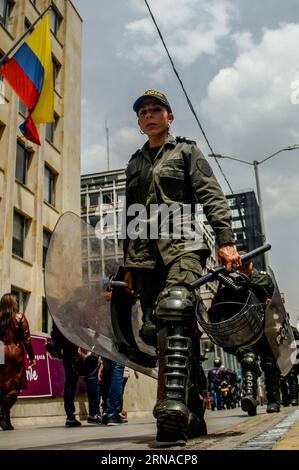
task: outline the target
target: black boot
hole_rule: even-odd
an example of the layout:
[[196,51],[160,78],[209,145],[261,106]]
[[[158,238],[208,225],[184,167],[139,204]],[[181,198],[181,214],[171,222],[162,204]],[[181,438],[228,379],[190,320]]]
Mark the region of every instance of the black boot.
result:
[[267,361],[262,364],[263,369],[265,378],[265,382],[267,401],[267,413],[278,413],[280,410],[280,374],[275,362],[272,359]]
[[282,400],[282,404],[285,408],[286,407],[290,405],[290,399],[289,392],[287,376],[287,377],[282,377],[280,380],[281,396]]
[[0,425],[4,431],[11,430],[15,429],[14,428],[11,422],[10,415],[10,411],[14,404],[16,403],[18,395],[18,391],[16,390],[11,390],[13,391],[9,391],[6,395],[2,395],[1,398],[1,410]]

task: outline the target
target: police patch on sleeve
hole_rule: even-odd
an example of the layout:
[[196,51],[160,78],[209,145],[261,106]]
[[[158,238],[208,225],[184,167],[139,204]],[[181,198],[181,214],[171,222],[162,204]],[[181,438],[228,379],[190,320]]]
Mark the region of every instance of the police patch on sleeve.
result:
[[197,162],[197,166],[198,168],[205,176],[210,177],[213,175],[213,171],[209,163],[204,159],[199,159]]

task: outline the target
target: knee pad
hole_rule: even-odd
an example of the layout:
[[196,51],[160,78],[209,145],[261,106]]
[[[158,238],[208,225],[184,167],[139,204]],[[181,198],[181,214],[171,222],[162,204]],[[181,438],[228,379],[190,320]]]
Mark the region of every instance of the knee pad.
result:
[[267,357],[261,359],[261,367],[264,373],[265,372],[272,372],[270,373],[276,376],[280,375],[279,370],[276,363],[275,359],[273,358],[274,359]]
[[186,287],[180,286],[176,286],[168,289],[164,289],[161,293],[158,298],[156,307],[155,312],[155,316],[157,321],[170,321],[187,323],[194,318],[195,296]]
[[253,352],[245,352],[240,361],[243,370],[244,369],[245,370],[258,371],[258,360],[257,355]]

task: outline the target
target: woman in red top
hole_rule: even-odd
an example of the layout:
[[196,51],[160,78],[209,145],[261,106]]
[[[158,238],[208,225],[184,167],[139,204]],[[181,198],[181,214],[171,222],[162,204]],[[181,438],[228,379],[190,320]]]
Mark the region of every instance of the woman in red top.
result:
[[10,430],[14,429],[10,420],[10,410],[15,403],[21,389],[27,388],[25,361],[24,359],[25,355],[24,348],[28,354],[31,366],[35,366],[36,362],[31,342],[29,326],[28,322],[25,316],[18,312],[18,303],[16,297],[11,294],[4,294],[0,301],[0,340],[4,346],[4,364],[0,364],[0,425],[3,430]]

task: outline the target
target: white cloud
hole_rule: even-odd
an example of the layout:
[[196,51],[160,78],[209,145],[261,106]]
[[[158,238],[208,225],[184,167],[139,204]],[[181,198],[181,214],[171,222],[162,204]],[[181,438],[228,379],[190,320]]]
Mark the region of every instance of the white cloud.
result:
[[[138,128],[123,127],[110,133],[109,142],[110,168],[116,169],[124,167],[129,160],[134,149],[140,148],[143,144],[144,139],[142,137],[138,132]],[[87,147],[83,152],[81,162],[81,174],[87,174],[107,170],[108,165],[107,162],[107,146],[106,135],[101,135],[98,140],[98,143]]]
[[294,120],[298,113],[296,106],[291,104],[290,97],[292,91],[290,86],[298,76],[296,57],[298,52],[299,24],[287,24],[275,30],[265,29],[260,44],[254,45],[249,34],[234,35],[235,40],[239,41],[239,55],[232,66],[219,71],[209,85],[207,98],[203,102],[201,108],[206,115],[224,131],[229,134],[233,134],[237,131],[247,135],[259,127],[261,123],[268,125],[281,125],[284,129],[288,126],[289,134],[294,126]]
[[[230,33],[229,23],[234,13],[231,0],[181,0],[164,0],[157,2],[150,2],[151,9],[161,30],[167,45],[174,60],[184,66],[188,66],[195,62],[202,54],[215,54],[217,49],[218,41]],[[165,52],[155,27],[147,10],[141,9],[134,0],[131,5],[146,16],[138,20],[126,24],[125,45],[122,54],[130,59],[140,63],[149,62],[153,66],[157,66],[165,60]]]

